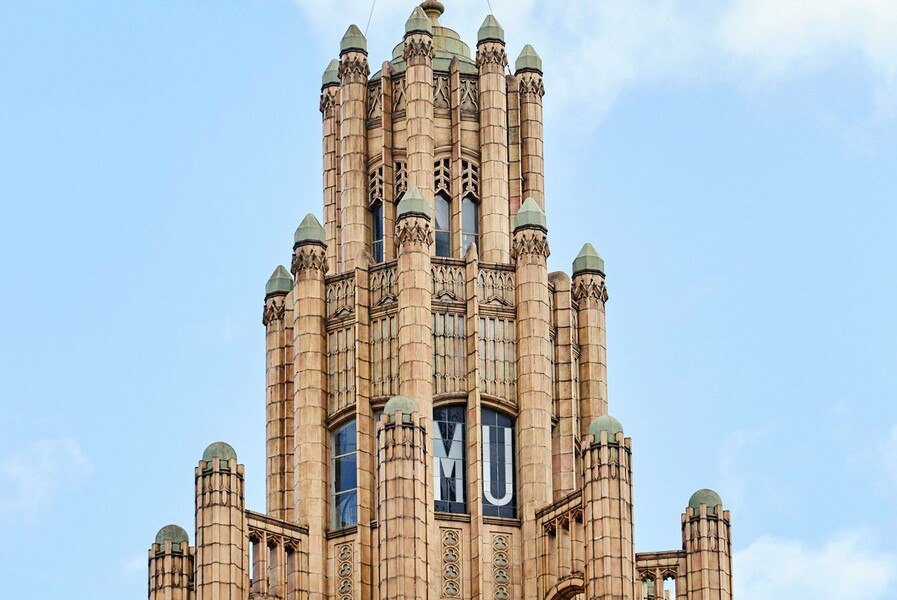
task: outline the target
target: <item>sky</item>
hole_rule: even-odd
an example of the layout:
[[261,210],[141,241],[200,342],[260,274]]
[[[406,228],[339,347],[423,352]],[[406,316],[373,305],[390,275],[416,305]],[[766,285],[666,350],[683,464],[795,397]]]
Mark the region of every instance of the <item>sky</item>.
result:
[[[711,486],[732,512],[735,586],[737,600],[884,600],[897,583],[897,176],[897,4],[891,0],[566,0],[490,0],[514,59],[526,42],[534,45],[544,60],[546,197],[552,270],[567,270],[584,241],[593,243],[605,260],[611,299],[607,308],[610,407],[633,440],[637,552],[680,547],[679,517],[693,491]],[[367,29],[372,65],[387,59],[415,2],[394,0],[325,0],[0,0],[0,508],[0,578],[7,593],[38,591],[46,598],[140,598],[146,595],[146,552],[159,528],[173,521],[193,530],[193,469],[208,443],[230,441],[247,469],[247,507],[264,509],[264,332],[261,321],[265,281],[278,263],[289,264],[293,232],[306,212],[322,215],[319,79],[350,22]],[[448,0],[443,21],[471,44],[488,8],[485,0]]]

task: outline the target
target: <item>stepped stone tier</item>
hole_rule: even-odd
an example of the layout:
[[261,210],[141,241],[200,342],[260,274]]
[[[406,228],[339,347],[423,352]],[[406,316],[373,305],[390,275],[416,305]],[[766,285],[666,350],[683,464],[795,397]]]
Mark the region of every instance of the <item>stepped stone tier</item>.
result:
[[502,27],[492,14],[483,21],[474,50],[440,22],[444,5],[430,0],[416,8],[405,25],[403,40],[372,77],[364,34],[353,24],[323,74],[320,106],[323,124],[323,224],[309,214],[296,230],[289,269],[278,265],[265,287],[263,319],[266,335],[266,511],[253,513],[244,506],[244,469],[232,447],[220,441],[208,447],[195,469],[196,515],[192,547],[186,530],[173,524],[161,528],[149,552],[149,600],[306,600],[435,599],[732,600],[730,515],[715,492],[701,489],[689,501],[681,519],[682,547],[673,551],[634,552],[632,444],[619,421],[608,414],[605,263],[591,244],[585,244],[572,266],[572,275],[548,272],[549,235],[544,184],[542,128],[543,65],[534,48],[525,45],[511,75]]

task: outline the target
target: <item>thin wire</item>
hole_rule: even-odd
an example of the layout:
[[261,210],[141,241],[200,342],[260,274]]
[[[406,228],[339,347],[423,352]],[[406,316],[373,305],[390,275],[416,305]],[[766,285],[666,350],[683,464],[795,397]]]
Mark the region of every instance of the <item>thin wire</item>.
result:
[[375,6],[376,6],[376,0],[373,0],[372,6],[364,33],[365,37],[366,37],[368,32]]
[[494,15],[494,12],[492,8],[490,0],[486,0],[487,5],[489,9],[490,14]]

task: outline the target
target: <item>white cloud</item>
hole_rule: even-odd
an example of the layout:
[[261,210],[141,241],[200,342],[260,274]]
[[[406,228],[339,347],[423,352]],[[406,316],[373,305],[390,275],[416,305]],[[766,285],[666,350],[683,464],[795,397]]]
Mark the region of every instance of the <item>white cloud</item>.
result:
[[820,547],[812,547],[802,542],[766,536],[760,538],[734,556],[735,594],[745,600],[881,600],[893,596],[893,586],[897,579],[897,556],[875,550],[875,537],[863,531],[850,531],[836,536]]
[[[517,52],[523,43],[532,41],[547,63],[548,90],[553,97],[547,108],[562,117],[571,105],[587,106],[593,123],[598,123],[619,98],[629,90],[659,82],[676,84],[710,81],[752,90],[786,86],[797,76],[812,75],[859,60],[872,110],[868,120],[897,119],[897,1],[884,0],[728,0],[714,4],[681,0],[557,1],[513,0],[491,0],[495,13],[507,32],[510,52]],[[337,52],[337,40],[351,20],[365,28],[371,6],[370,0],[295,0]],[[416,2],[408,0],[378,0],[368,36],[374,62],[385,59],[389,48],[401,40],[401,26]],[[466,41],[475,43],[475,31],[488,9],[483,0],[449,0],[445,23],[459,30]],[[581,128],[581,110],[569,122]],[[821,106],[821,114],[834,111]]]
[[81,482],[92,474],[93,466],[76,441],[68,438],[38,440],[19,450],[0,459],[0,515],[7,517],[14,515],[17,520],[35,518],[52,505],[56,497],[63,489]]

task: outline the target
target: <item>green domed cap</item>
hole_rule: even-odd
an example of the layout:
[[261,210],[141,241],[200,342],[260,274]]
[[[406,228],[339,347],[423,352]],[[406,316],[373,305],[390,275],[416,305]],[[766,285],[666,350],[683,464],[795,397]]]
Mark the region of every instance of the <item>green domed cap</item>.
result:
[[275,270],[269,279],[266,285],[266,296],[274,294],[286,294],[293,290],[293,280],[286,268],[280,264]]
[[297,229],[294,236],[294,244],[298,244],[308,242],[313,242],[322,244],[326,244],[326,233],[323,227],[313,214],[309,213],[303,220]]
[[590,243],[586,243],[581,250],[573,262],[573,275],[582,272],[597,272],[604,276],[605,262]]
[[607,431],[607,436],[609,441],[615,441],[617,432],[623,432],[623,428],[620,422],[615,418],[609,415],[602,415],[593,420],[589,427],[589,432],[594,438],[597,443],[600,439],[600,435],[601,431]]
[[405,28],[406,35],[417,32],[424,32],[433,35],[433,27],[430,19],[421,7],[419,6],[414,9],[406,23]]
[[527,71],[534,71],[542,73],[542,61],[538,54],[532,46],[527,44],[523,49],[516,61],[515,67],[516,72]]
[[419,412],[419,408],[414,400],[406,396],[394,396],[386,404],[384,408],[384,414],[389,416],[391,421],[395,420],[395,414],[399,412],[403,413],[403,422],[410,422],[410,414]]
[[397,208],[397,218],[408,214],[416,214],[430,218],[431,214],[430,207],[417,186],[410,185],[402,198]]
[[237,456],[234,449],[228,444],[224,442],[215,442],[207,447],[202,456],[202,460],[208,463],[212,462],[214,458],[218,458],[222,466],[225,466],[230,459],[236,460]]
[[717,507],[722,506],[722,501],[720,496],[714,491],[710,489],[701,489],[694,493],[689,500],[688,506],[698,513],[700,505],[703,504],[707,506],[707,514],[717,514]]
[[339,68],[341,63],[336,59],[330,60],[330,62],[324,72],[322,78],[322,88],[331,85],[336,85],[340,84]]
[[490,13],[485,19],[478,31],[478,42],[491,41],[496,41],[504,43],[504,30],[494,16]]
[[353,50],[367,52],[367,44],[366,39],[361,31],[356,25],[351,24],[341,40],[341,53]]
[[180,526],[173,524],[169,524],[159,530],[155,538],[155,543],[163,547],[166,541],[171,541],[173,547],[179,544],[188,544],[189,540],[187,532]]
[[539,227],[547,231],[547,223],[545,213],[532,197],[528,197],[524,202],[516,214],[514,220],[514,230],[529,227]]

